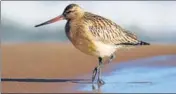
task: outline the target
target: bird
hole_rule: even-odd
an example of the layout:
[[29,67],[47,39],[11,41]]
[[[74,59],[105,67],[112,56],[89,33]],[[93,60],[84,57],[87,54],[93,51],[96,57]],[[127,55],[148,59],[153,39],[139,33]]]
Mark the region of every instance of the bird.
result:
[[105,57],[109,57],[108,62],[110,62],[116,57],[115,53],[118,49],[132,47],[146,45],[150,45],[150,43],[142,41],[138,39],[137,35],[123,28],[119,25],[112,21],[111,20],[99,15],[89,12],[86,11],[81,7],[77,4],[72,3],[72,4],[67,5],[62,14],[50,20],[44,22],[34,26],[37,27],[53,23],[62,20],[67,20],[65,27],[65,33],[68,38],[75,47],[76,48],[82,52],[86,54],[94,56],[98,58],[98,65],[93,69],[92,78],[92,84],[96,83],[95,82],[95,79],[98,75],[97,83],[102,85],[106,83],[102,80],[102,68],[104,64],[103,60]]

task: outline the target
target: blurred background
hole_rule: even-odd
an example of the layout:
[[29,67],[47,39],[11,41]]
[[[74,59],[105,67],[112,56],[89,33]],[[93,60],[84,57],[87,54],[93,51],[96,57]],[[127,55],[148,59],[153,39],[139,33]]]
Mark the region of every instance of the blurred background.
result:
[[2,1],[1,4],[1,43],[4,44],[18,43],[35,42],[69,42],[64,32],[64,28],[66,21],[62,21],[42,27],[36,28],[33,26],[57,16],[61,14],[66,6],[71,3],[75,3],[78,4],[87,11],[103,16],[112,20],[124,28],[128,30],[137,34],[140,39],[149,42],[153,43],[168,44],[176,44],[176,1]]

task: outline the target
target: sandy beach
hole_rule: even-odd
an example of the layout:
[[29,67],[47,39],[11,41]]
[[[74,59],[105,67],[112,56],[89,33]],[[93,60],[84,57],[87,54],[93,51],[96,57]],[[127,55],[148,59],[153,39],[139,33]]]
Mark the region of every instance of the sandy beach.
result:
[[[78,50],[74,47],[73,47],[71,43],[25,43],[23,44],[11,44],[1,45],[2,57],[2,92],[5,93],[49,93],[72,92],[92,92],[89,90],[81,90],[76,88],[80,86],[82,82],[91,82],[91,74],[93,69],[98,63],[96,57],[90,56],[83,53]],[[106,75],[114,70],[114,64],[118,65],[126,62],[131,65],[136,65],[137,60],[142,59],[149,58],[150,65],[151,66],[174,66],[176,69],[176,59],[172,57],[173,58],[165,58],[168,59],[162,62],[158,63],[158,61],[151,59],[150,58],[160,56],[164,56],[168,55],[175,56],[176,54],[176,45],[162,45],[156,44],[158,45],[144,46],[138,47],[127,50],[117,51],[116,54],[116,59],[113,60],[113,62],[105,66],[103,70]],[[143,66],[148,66],[148,63],[142,63]],[[123,68],[129,65],[123,65],[122,68]],[[154,61],[157,61],[154,63],[150,63]],[[110,87],[109,85],[105,87]],[[108,92],[110,91],[105,91]]]

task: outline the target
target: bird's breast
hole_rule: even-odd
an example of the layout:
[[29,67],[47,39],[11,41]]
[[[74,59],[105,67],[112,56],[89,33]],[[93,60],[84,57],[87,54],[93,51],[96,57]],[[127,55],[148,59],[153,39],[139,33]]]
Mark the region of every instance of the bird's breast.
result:
[[91,37],[88,31],[82,24],[78,24],[74,22],[67,22],[67,23],[65,27],[65,31],[68,38],[76,48],[80,50],[80,51],[90,55],[95,55],[96,49],[96,48],[94,44],[91,39]]

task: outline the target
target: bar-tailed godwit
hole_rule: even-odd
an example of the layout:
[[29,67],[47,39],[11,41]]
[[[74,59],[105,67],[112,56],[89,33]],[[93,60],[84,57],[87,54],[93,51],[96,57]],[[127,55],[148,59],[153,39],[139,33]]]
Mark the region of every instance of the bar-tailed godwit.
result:
[[98,84],[104,84],[104,82],[101,77],[101,70],[103,65],[103,61],[102,61],[104,57],[109,57],[109,62],[115,57],[114,52],[118,49],[124,47],[130,47],[140,45],[149,45],[149,43],[138,40],[136,35],[124,29],[118,25],[114,22],[108,19],[103,17],[86,11],[76,4],[69,4],[65,9],[63,13],[59,16],[43,23],[35,26],[36,27],[37,27],[55,22],[61,20],[67,20],[67,22],[65,26],[65,31],[68,38],[76,48],[85,53],[90,55],[97,56],[98,58],[99,65],[93,70],[92,80],[92,84],[94,84],[94,80],[98,72]]

